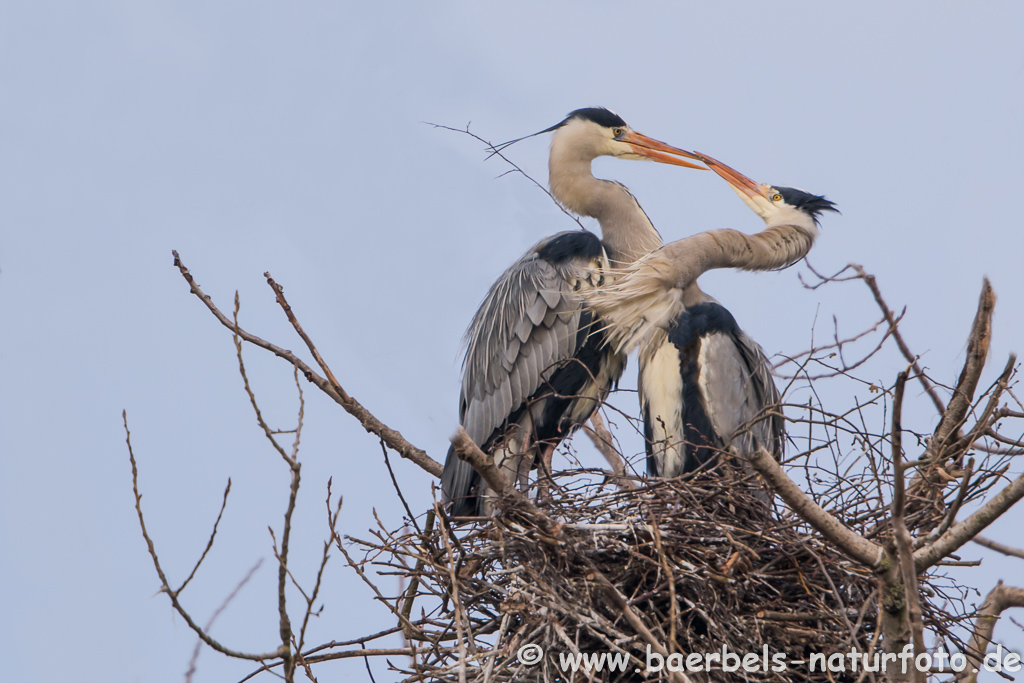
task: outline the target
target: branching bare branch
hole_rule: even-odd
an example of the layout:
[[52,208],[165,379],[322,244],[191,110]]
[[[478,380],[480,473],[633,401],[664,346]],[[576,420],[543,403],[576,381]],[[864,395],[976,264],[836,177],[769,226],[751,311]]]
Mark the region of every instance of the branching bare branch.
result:
[[548,188],[528,174],[517,164],[502,153],[503,146],[497,146],[480,136],[470,131],[468,123],[464,130],[440,124],[428,123],[426,124],[438,129],[465,134],[484,144],[490,152],[489,156],[497,156],[510,166],[511,170],[502,175],[509,173],[516,173],[521,175],[546,194],[564,214],[574,221],[581,229],[585,229],[578,217],[569,211],[558,202]]
[[[901,353],[914,370],[914,374],[919,380],[932,401],[936,409],[940,414],[944,412],[945,405],[931,382],[918,363],[919,359],[910,349],[898,329],[898,320],[883,298],[875,277],[867,273],[861,265],[851,263],[833,276],[826,276],[817,272],[808,263],[808,268],[820,279],[820,283],[809,288],[814,289],[828,282],[841,281],[856,279],[863,280],[871,292],[876,303],[882,312],[889,326],[889,331]],[[851,270],[856,274],[850,277],[842,277],[842,273]]]
[[229,478],[223,495],[222,504],[206,546],[198,561],[197,561],[189,575],[182,584],[175,592],[180,595],[185,588],[194,577],[203,561],[211,549],[213,545],[221,519],[225,510],[228,497],[231,487],[231,479]]
[[167,594],[175,610],[185,621],[192,630],[209,646],[215,650],[229,657],[254,661],[262,661],[275,659],[285,654],[285,650],[281,648],[272,652],[258,654],[242,652],[228,648],[209,636],[205,630],[197,624],[181,604],[179,600],[179,594],[172,589],[161,565],[154,544],[147,531],[141,505],[141,496],[138,485],[138,470],[130,439],[130,433],[127,422],[126,411],[123,411],[123,418],[126,435],[126,441],[130,458],[135,506],[143,536],[146,542],[149,553],[161,582],[161,591]]
[[840,548],[852,559],[872,569],[878,568],[886,556],[884,548],[868,540],[851,530],[807,496],[789,477],[782,468],[764,448],[750,454],[750,462],[778,495],[805,521]]
[[970,541],[1024,497],[1024,473],[993,497],[980,509],[961,522],[952,527],[938,539],[915,552],[915,564],[919,573],[933,566],[939,561],[948,556]]
[[1014,607],[1024,607],[1024,588],[1005,586],[1001,580],[989,593],[979,609],[975,622],[974,631],[966,651],[970,664],[968,671],[974,670],[966,678],[967,683],[977,683],[977,673],[982,667],[982,658],[988,646],[991,642],[995,626],[1004,610]]
[[[380,438],[403,457],[410,460],[432,475],[439,478],[444,467],[421,450],[412,445],[397,431],[383,424],[339,385],[321,376],[293,353],[239,328],[237,332],[240,338],[247,342],[264,349],[285,360],[299,369],[308,380],[314,384],[360,422],[364,429]],[[234,323],[219,310],[210,297],[203,292],[181,260],[177,252],[173,251],[175,265],[189,285],[192,292],[202,301],[221,324],[231,330],[236,331]]]
[[952,397],[937,426],[928,450],[926,457],[932,460],[941,459],[948,441],[958,434],[972,405],[974,397],[987,357],[991,342],[991,328],[996,296],[987,277],[983,282],[976,315],[969,335],[965,363]]
[[560,525],[545,514],[519,491],[515,487],[494,463],[492,458],[483,453],[467,434],[464,428],[460,426],[451,441],[458,456],[472,466],[483,478],[491,489],[496,492],[500,499],[510,501],[554,540],[561,534]]
[[[908,375],[906,370],[899,373],[895,387],[892,411],[892,424],[890,441],[892,445],[892,459],[894,471],[894,491],[891,518],[903,590],[906,600],[907,630],[911,633],[915,652],[926,652],[923,629],[923,617],[920,602],[920,595],[912,549],[913,541],[904,521],[905,501],[904,479],[906,468],[903,458],[902,441],[902,410],[904,391]],[[915,668],[912,673],[912,679],[923,683],[924,675]]]
[[[790,453],[781,465],[764,449],[742,455],[787,505],[769,508],[747,475],[725,458],[709,471],[681,480],[646,479],[628,474],[643,455],[624,457],[600,415],[585,430],[611,467],[554,471],[548,466],[534,481],[512,482],[461,428],[452,439],[455,452],[479,473],[495,497],[497,514],[459,527],[431,508],[423,519],[403,493],[389,461],[389,448],[438,477],[442,466],[378,420],[346,393],[298,320],[280,285],[265,273],[280,308],[314,360],[311,367],[294,354],[241,329],[237,293],[233,317],[224,316],[198,286],[175,253],[175,263],[193,292],[233,335],[245,390],[263,433],[289,468],[290,486],[282,533],[272,537],[278,565],[277,599],[280,645],[275,652],[257,656],[226,649],[190,619],[178,599],[210,552],[226,507],[230,481],[204,552],[177,592],[170,589],[143,521],[136,464],[125,422],[139,522],[165,593],[202,642],[227,655],[260,662],[258,670],[293,681],[296,671],[315,681],[314,664],[360,657],[371,678],[370,657],[383,658],[404,683],[501,683],[556,680],[553,653],[617,652],[641,667],[645,650],[663,658],[717,642],[735,652],[758,650],[752,643],[773,642],[781,647],[897,651],[907,644],[924,653],[927,633],[980,660],[1001,611],[1024,602],[1024,589],[997,586],[976,613],[967,606],[966,588],[932,568],[977,566],[977,561],[952,554],[969,541],[1024,559],[1024,552],[977,535],[1024,496],[1024,476],[1007,479],[1024,444],[1014,430],[1024,418],[1024,407],[1014,394],[1015,356],[988,389],[979,384],[989,345],[994,294],[986,281],[968,343],[967,358],[955,388],[926,375],[898,330],[901,319],[886,304],[873,277],[855,264],[822,281],[864,280],[884,316],[868,332],[842,337],[835,315],[829,341],[789,360],[798,366],[786,392],[808,390],[806,401],[786,401]],[[341,499],[334,505],[328,480],[326,507],[330,538],[319,554],[313,589],[304,591],[290,565],[292,521],[301,478],[298,451],[305,411],[299,371],[377,436],[405,519],[397,530],[378,517],[366,540],[338,533]],[[307,647],[308,628],[314,616],[332,546],[337,548],[375,598],[397,620],[396,626],[362,638]],[[267,350],[292,364],[301,396],[296,429],[272,429],[264,420],[242,358],[242,341]],[[909,365],[890,387],[855,376],[854,370],[877,354],[890,336]],[[940,413],[937,428],[920,429],[904,417],[906,383],[917,379]],[[866,393],[838,412],[823,405],[818,383],[845,382]],[[302,596],[301,628],[294,630],[285,598],[288,580]],[[547,657],[532,667],[519,660],[520,646],[533,643],[547,648]],[[848,349],[882,324],[888,327],[866,355]],[[784,683],[813,680],[797,673],[753,679]],[[618,677],[588,673],[590,681],[625,683],[633,673]],[[377,647],[387,637],[404,637],[404,648]],[[691,679],[667,668],[657,675],[680,683]],[[398,577],[398,591],[385,587],[380,578]],[[706,680],[718,683],[726,673],[718,668]],[[957,524],[956,517],[963,508],[977,510]],[[209,620],[211,625],[245,580]],[[293,434],[290,450],[277,440]],[[961,626],[976,618],[973,635]]]

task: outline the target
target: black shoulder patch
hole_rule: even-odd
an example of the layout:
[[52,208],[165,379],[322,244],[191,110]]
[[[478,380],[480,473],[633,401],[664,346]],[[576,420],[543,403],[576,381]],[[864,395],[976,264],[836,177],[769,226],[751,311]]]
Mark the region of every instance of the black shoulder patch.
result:
[[827,211],[839,212],[835,204],[823,196],[815,195],[799,189],[787,187],[776,187],[786,203],[809,214],[816,222],[822,212]]
[[686,309],[672,324],[668,331],[670,341],[679,349],[692,345],[698,337],[702,337],[715,333],[738,334],[740,330],[736,320],[728,310],[719,304],[711,302],[706,302]]
[[[606,337],[599,320],[595,319],[590,311],[584,307],[581,311],[576,341],[576,351],[571,358],[562,362],[530,400],[531,404],[542,400],[540,415],[536,417],[534,429],[537,441],[555,445],[578,428],[581,423],[574,423],[571,418],[577,405],[590,406],[583,423],[600,404],[585,397],[587,385],[595,382],[595,378],[601,375],[603,367],[615,353],[605,342]],[[602,387],[598,393],[607,394],[608,387]]]
[[540,245],[536,251],[538,257],[558,266],[577,257],[581,257],[588,260],[600,257],[603,249],[600,239],[590,231],[578,230],[560,233],[550,238]]
[[565,123],[575,118],[591,121],[601,126],[609,128],[616,127],[624,127],[628,125],[621,117],[607,108],[597,107],[576,109],[565,118]]

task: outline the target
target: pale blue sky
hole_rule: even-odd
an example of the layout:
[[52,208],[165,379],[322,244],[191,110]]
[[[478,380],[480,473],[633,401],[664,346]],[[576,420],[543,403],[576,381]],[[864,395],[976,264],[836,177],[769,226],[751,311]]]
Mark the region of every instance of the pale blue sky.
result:
[[[982,276],[990,276],[998,295],[992,366],[1024,347],[1024,230],[1018,208],[1024,176],[1024,8],[1015,3],[862,2],[847,10],[823,3],[376,3],[41,2],[0,4],[0,405],[0,653],[8,680],[181,681],[195,640],[161,595],[134,516],[120,411],[128,410],[150,528],[169,573],[180,581],[203,547],[228,476],[234,488],[217,547],[184,599],[203,621],[260,556],[269,561],[213,629],[232,648],[266,651],[276,647],[275,579],[266,526],[279,526],[287,494],[287,473],[256,428],[234,364],[231,339],[189,293],[170,261],[176,248],[204,288],[225,308],[238,288],[244,325],[284,346],[300,348],[261,277],[271,270],[346,388],[380,417],[440,460],[456,423],[461,334],[490,282],[539,237],[573,226],[542,193],[486,156],[473,140],[422,124],[463,125],[497,142],[546,128],[579,106],[608,105],[646,135],[713,155],[759,180],[826,193],[844,215],[828,216],[810,261],[826,272],[855,260],[877,275],[890,304],[909,307],[903,331],[935,376],[955,380]],[[363,535],[374,507],[391,524],[400,520],[376,442],[333,404],[309,389],[293,570],[311,582],[323,533],[323,499],[328,476],[344,496],[343,532]],[[826,332],[834,313],[848,332],[877,317],[866,290],[853,284],[810,293],[798,283],[799,266],[779,274],[713,273],[701,281],[771,354],[806,349],[815,315]],[[601,160],[594,170],[628,184],[668,241],[714,226],[758,230],[760,223],[715,176],[658,165]],[[348,638],[392,623],[337,558],[329,571],[315,641]],[[287,366],[249,349],[250,374],[268,415],[284,428],[293,423],[294,391]],[[972,583],[986,591],[996,579],[1020,577],[1022,565],[970,547],[962,554],[986,559]],[[514,159],[543,182],[548,140],[540,136],[508,150]],[[205,651],[197,681],[236,680],[251,668]],[[400,462],[396,473],[416,506],[428,504],[430,478]],[[865,370],[888,383],[903,364],[891,355]],[[1019,544],[1021,511],[988,533]],[[923,430],[931,426],[930,406],[915,392],[910,415]],[[362,667],[324,668],[332,680],[364,680]]]

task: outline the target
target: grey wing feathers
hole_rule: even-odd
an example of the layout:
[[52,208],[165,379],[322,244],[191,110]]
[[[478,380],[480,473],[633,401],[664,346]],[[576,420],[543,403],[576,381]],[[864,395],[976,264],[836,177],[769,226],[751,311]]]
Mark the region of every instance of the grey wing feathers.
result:
[[492,287],[467,331],[460,419],[468,434],[481,446],[515,409],[534,393],[557,364],[574,355],[580,316],[580,301],[573,291],[572,282],[587,275],[582,271],[589,265],[579,259],[556,265],[538,257],[537,250],[548,240],[537,245],[506,271]]
[[701,381],[710,419],[717,433],[727,436],[747,427],[734,436],[732,443],[741,453],[761,445],[777,458],[781,455],[784,427],[780,408],[775,408],[781,399],[771,374],[770,365],[761,347],[741,330],[738,334],[718,333],[704,338],[701,352],[703,357]]
[[[467,330],[460,407],[460,422],[474,441],[483,448],[488,449],[488,441],[499,435],[509,417],[535,393],[558,365],[575,355],[582,305],[574,292],[574,283],[591,277],[591,261],[585,257],[564,258],[554,263],[539,256],[544,246],[567,233],[561,233],[538,243],[508,269],[492,286]],[[448,499],[458,499],[473,495],[477,474],[450,450],[442,479],[442,487]],[[597,236],[589,235],[598,244]]]
[[466,501],[477,492],[473,491],[478,476],[472,466],[461,460],[455,452],[454,447],[450,445],[441,478],[441,486],[445,500],[454,500],[459,515],[475,515],[478,511]]
[[[765,418],[757,424],[754,430],[762,444],[777,460],[781,459],[785,436],[785,427],[781,404],[781,397],[771,372],[771,365],[761,346],[745,333],[741,331],[737,336],[737,347],[750,369],[752,385],[756,394],[759,411]],[[765,414],[771,410],[770,416]]]

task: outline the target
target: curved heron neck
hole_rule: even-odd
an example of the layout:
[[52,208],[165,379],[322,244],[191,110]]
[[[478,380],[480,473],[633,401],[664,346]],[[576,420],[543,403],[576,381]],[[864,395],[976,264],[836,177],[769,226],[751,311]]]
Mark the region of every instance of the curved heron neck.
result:
[[592,158],[585,156],[574,156],[553,146],[549,162],[549,182],[552,193],[556,200],[568,210],[579,215],[596,218],[601,227],[602,239],[611,261],[623,264],[631,263],[662,246],[663,240],[633,195],[622,185],[616,182],[596,178],[591,171]]
[[719,303],[713,297],[709,295],[700,288],[696,281],[693,281],[682,290],[681,304],[686,308],[690,308],[699,304],[712,302]]
[[817,235],[817,228],[812,218],[802,214],[786,217],[792,219],[778,224],[771,224],[759,233],[752,235],[729,229],[710,230],[669,244],[655,255],[657,278],[665,280],[668,286],[686,289],[701,275],[709,270],[723,268],[757,271],[785,268],[795,263],[808,253]]

